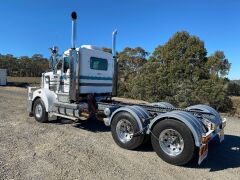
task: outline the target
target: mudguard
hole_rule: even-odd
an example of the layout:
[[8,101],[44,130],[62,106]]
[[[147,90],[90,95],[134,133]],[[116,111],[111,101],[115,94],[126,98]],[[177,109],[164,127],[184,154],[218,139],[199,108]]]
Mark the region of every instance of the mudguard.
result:
[[121,107],[119,108],[115,111],[114,111],[109,119],[108,124],[110,125],[114,116],[120,112],[127,112],[131,114],[135,119],[137,122],[141,132],[147,125],[150,117],[148,111],[143,108],[139,106],[124,106],[126,107]]
[[[41,99],[44,103],[46,110],[46,112],[51,112],[53,107],[54,102],[56,101],[57,95],[53,92],[48,89],[38,89],[33,92],[32,102],[34,102],[37,98],[41,98]],[[32,107],[33,105],[35,103],[32,103]]]
[[188,110],[199,110],[203,112],[211,113],[213,116],[214,114],[214,118],[208,118],[208,120],[209,120],[213,123],[217,125],[220,125],[222,122],[220,115],[215,109],[209,106],[200,104],[199,105],[195,105],[185,108]]
[[190,130],[191,131],[195,141],[195,145],[198,147],[202,146],[201,145],[201,139],[202,135],[206,133],[206,131],[203,124],[192,114],[188,112],[182,111],[172,111],[162,114],[161,114],[154,118],[149,125],[149,127],[147,131],[147,134],[151,134],[150,133],[153,128],[155,124],[162,120],[167,119],[175,119],[180,121],[184,123]]

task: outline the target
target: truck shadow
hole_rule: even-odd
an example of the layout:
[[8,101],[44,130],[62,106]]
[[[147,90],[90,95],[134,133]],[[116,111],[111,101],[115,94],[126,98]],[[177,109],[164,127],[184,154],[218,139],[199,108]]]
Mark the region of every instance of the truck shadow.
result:
[[110,127],[104,126],[106,125],[102,122],[92,118],[87,120],[75,122],[71,120],[63,118],[58,118],[60,119],[54,120],[49,121],[49,123],[58,124],[56,125],[72,124],[73,127],[82,129],[88,131],[95,132],[93,133],[102,132],[108,132],[110,131]]
[[110,131],[110,127],[107,126],[102,122],[98,120],[93,119],[89,119],[85,121],[80,121],[77,123],[73,124],[74,127],[89,131],[96,133],[99,132],[108,132]]
[[[230,168],[239,168],[240,166],[240,138],[239,136],[229,135],[225,135],[225,140],[221,143],[220,144],[218,138],[212,139],[214,140],[209,143],[209,148],[208,157],[203,161],[201,165],[197,164],[198,159],[197,158],[195,159],[190,163],[182,167],[187,168],[196,168],[203,169],[208,168],[210,172],[219,171]],[[145,144],[136,149],[135,151],[148,152],[152,152],[154,151],[152,147],[150,142],[149,142]],[[158,158],[157,156],[156,154],[156,158]]]
[[13,86],[17,87],[26,88],[31,85],[31,84],[23,82],[7,82],[7,86]]
[[[209,148],[208,157],[203,161],[201,165],[197,165],[197,159],[196,159],[192,162],[182,167],[187,168],[196,168],[203,169],[208,168],[210,172],[219,171],[230,168],[239,168],[240,166],[240,136],[228,135],[227,133],[225,136],[225,140],[221,143],[219,143],[218,138],[216,138],[212,141],[209,144]],[[64,119],[61,119],[57,120],[51,121],[51,123],[58,124],[72,124],[73,126],[74,127],[89,131],[96,133],[101,132],[108,132],[110,131],[110,127],[105,126],[104,123],[99,121],[90,119],[86,121],[80,121],[76,123],[74,123],[71,121]],[[151,145],[151,142],[149,141],[138,148],[134,150],[136,151],[145,152],[154,152],[154,151]],[[157,156],[156,154],[156,158],[158,158]]]
[[239,168],[240,166],[240,138],[239,136],[229,135],[225,135],[225,140],[221,143],[219,143],[217,138],[212,141],[209,145],[209,149],[208,156],[203,162],[200,166],[195,162],[186,166],[186,167],[191,168],[208,168],[210,172],[219,171],[230,168]]

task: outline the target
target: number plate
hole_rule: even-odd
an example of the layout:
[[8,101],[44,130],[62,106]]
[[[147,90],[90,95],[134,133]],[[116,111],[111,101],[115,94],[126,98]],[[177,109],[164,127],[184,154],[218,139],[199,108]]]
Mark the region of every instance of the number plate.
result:
[[222,142],[224,139],[224,129],[222,129],[218,134],[220,142]]
[[199,157],[198,164],[202,164],[200,163],[207,157],[208,153],[208,144],[205,144],[201,146],[199,152]]

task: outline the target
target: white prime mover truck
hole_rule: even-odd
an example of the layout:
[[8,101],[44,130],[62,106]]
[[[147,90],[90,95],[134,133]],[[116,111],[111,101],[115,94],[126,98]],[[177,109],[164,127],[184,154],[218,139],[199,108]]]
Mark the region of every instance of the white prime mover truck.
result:
[[220,143],[224,138],[224,128],[226,124],[226,120],[221,118],[220,114],[214,109],[206,105],[196,105],[183,109],[177,108],[166,102],[160,102],[145,104],[134,104],[115,101],[111,98],[117,96],[118,64],[115,54],[116,35],[117,31],[113,31],[112,54],[105,52],[100,48],[94,46],[86,45],[76,48],[75,45],[76,23],[77,15],[75,11],[72,14],[72,47],[59,56],[57,47],[50,48],[51,52],[50,64],[50,70],[42,74],[41,87],[28,87],[28,111],[31,116],[34,116],[37,121],[43,123],[48,122],[50,118],[65,118],[75,120],[91,119],[97,115],[103,115],[103,120],[106,126],[110,126],[113,139],[120,147],[127,149],[134,149],[143,144],[146,140],[150,140],[154,149],[160,158],[169,163],[176,165],[185,165],[197,157],[199,165],[207,156],[208,152],[208,144],[215,136],[219,137]]

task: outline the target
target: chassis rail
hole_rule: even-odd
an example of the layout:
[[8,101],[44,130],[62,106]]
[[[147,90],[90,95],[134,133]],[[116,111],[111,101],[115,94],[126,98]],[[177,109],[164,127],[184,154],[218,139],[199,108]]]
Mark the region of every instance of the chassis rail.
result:
[[198,114],[202,114],[213,115],[212,113],[204,112],[203,111],[191,110],[179,108],[178,108],[160,107],[160,106],[145,104],[140,104],[128,103],[116,102],[117,101],[109,103],[103,102],[97,102],[98,106],[98,110],[100,111],[104,111],[105,108],[118,107],[130,106],[135,105],[140,106],[144,108],[151,113],[164,113],[176,110],[181,111],[183,111]]

